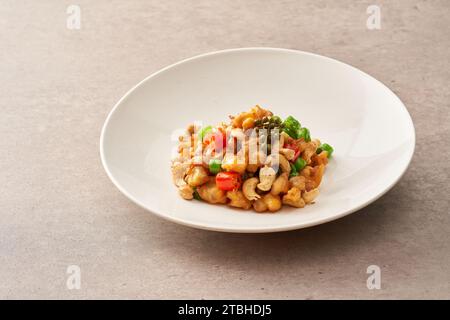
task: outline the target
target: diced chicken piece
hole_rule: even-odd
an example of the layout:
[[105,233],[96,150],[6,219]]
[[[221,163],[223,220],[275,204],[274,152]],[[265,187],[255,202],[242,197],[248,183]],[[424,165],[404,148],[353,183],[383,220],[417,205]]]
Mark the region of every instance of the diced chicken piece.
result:
[[268,208],[264,200],[263,199],[259,199],[253,202],[253,207],[256,212],[264,212],[268,210]]
[[202,185],[196,189],[200,197],[205,201],[212,204],[220,203],[223,204],[227,202],[227,199],[225,191],[221,190],[216,186],[215,180],[212,176],[207,183]]
[[283,204],[284,204],[299,208],[303,208],[305,206],[305,202],[303,198],[301,196],[301,192],[298,188],[294,187],[289,190],[287,194],[283,196],[282,200]]
[[242,191],[238,190],[234,190],[232,191],[228,191],[226,197],[231,200],[228,204],[228,205],[239,208],[242,208],[246,210],[250,209],[252,205],[251,201],[248,200],[244,195]]
[[313,202],[313,200],[317,197],[319,193],[319,189],[317,188],[310,191],[304,192],[302,196],[302,197],[307,204]]
[[262,198],[262,199],[266,205],[269,211],[273,212],[278,211],[281,207],[282,205],[280,197],[278,196],[273,195],[269,193],[266,193]]
[[209,179],[206,169],[201,166],[194,166],[190,171],[187,176],[186,180],[188,184],[192,187],[196,187],[201,185],[207,182]]
[[295,187],[301,191],[305,190],[306,186],[306,178],[303,176],[294,176],[289,179],[289,182],[290,188]]
[[184,199],[189,200],[193,199],[193,197],[194,189],[190,186],[186,184],[183,185],[179,187],[179,192],[180,196]]

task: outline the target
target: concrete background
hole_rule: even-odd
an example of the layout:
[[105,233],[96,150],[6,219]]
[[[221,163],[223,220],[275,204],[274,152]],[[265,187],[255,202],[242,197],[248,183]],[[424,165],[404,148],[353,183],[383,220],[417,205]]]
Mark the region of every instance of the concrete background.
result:
[[[350,1],[250,0],[234,1],[211,0],[189,1],[33,1],[3,0],[0,8],[0,298],[292,298],[296,299],[343,298],[450,298],[450,218],[449,214],[450,76],[450,1],[443,0]],[[300,49],[336,58],[364,70],[392,88],[405,103],[414,120],[417,136],[416,153],[404,178],[384,197],[359,212],[337,221],[309,229],[276,234],[258,235],[223,234],[192,229],[164,221],[135,206],[114,187],[105,174],[99,159],[99,136],[102,125],[113,104],[133,85],[160,68],[184,58],[214,50],[249,46],[267,46]],[[381,5],[382,30],[369,31],[366,27],[367,7],[372,4]],[[367,290],[366,267],[373,264],[381,266],[382,290]],[[66,7],[77,3],[81,8],[81,30],[66,29]],[[81,290],[68,290],[66,269],[73,264],[81,267]]]

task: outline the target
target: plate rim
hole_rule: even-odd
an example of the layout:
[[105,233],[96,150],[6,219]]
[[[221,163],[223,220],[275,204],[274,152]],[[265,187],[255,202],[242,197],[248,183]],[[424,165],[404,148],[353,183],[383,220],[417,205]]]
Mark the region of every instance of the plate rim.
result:
[[[405,174],[411,163],[416,147],[416,136],[414,124],[411,115],[403,102],[389,87],[379,80],[358,68],[352,65],[333,58],[314,53],[293,49],[270,47],[242,47],[213,51],[197,55],[175,62],[152,73],[139,82],[126,92],[114,105],[107,116],[101,130],[99,148],[102,165],[112,183],[130,200],[140,207],[163,219],[182,225],[205,230],[232,233],[268,233],[288,231],[301,229],[319,225],[336,220],[356,212],[376,201],[393,188]],[[111,172],[108,166],[104,151],[104,145],[105,133],[112,116],[125,99],[146,82],[162,73],[179,65],[210,56],[243,51],[271,51],[291,53],[313,56],[319,59],[327,60],[344,65],[377,82],[391,93],[398,101],[406,113],[409,124],[411,129],[412,147],[408,155],[408,161],[396,179],[381,192],[376,196],[353,208],[333,216],[311,221],[310,222],[277,226],[273,227],[232,227],[234,228],[212,226],[206,223],[200,223],[188,221],[167,215],[156,210],[150,209],[137,199],[130,194],[116,179]]]

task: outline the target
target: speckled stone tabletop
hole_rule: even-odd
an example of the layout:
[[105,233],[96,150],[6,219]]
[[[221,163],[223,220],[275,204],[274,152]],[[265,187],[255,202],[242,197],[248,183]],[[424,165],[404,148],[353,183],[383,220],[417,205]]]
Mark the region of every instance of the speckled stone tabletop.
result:
[[[76,0],[80,13],[80,30],[72,19],[75,12],[70,1],[3,0],[0,8],[0,298],[54,298],[73,299],[96,298],[266,298],[285,299],[450,298],[450,178],[450,87],[450,2],[446,0],[338,1],[264,0],[136,1]],[[165,221],[134,205],[114,187],[103,170],[99,155],[100,130],[110,109],[127,90],[151,73],[178,60],[209,51],[248,46],[266,46],[298,49],[328,56],[358,67],[388,85],[405,103],[414,121],[417,138],[416,151],[410,167],[400,182],[382,198],[358,212],[339,220],[316,227],[284,233],[251,235],[218,233],[192,229]],[[369,290],[366,283],[369,265],[379,265],[381,273],[381,289]],[[368,30],[369,5],[379,5],[381,16],[380,29]]]

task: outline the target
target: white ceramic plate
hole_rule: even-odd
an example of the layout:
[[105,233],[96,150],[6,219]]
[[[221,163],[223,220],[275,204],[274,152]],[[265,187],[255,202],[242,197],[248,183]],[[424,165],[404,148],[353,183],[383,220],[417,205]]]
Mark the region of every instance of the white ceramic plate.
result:
[[[309,53],[291,50],[266,48],[245,48],[209,53],[176,63],[148,77],[131,90],[115,105],[104,124],[100,144],[101,157],[106,172],[116,186],[132,201],[159,216],[178,223],[204,229],[233,232],[271,232],[295,229],[316,225],[342,217],[371,203],[385,193],[398,181],[409,165],[415,147],[415,133],[412,121],[405,107],[396,95],[380,82],[360,70],[332,59]],[[242,211],[225,206],[211,205],[198,201],[186,201],[179,197],[170,175],[171,152],[176,143],[172,137],[173,131],[197,120],[210,125],[227,119],[228,115],[247,110],[257,103],[283,117],[292,115],[311,130],[312,136],[332,145],[335,149],[334,156],[327,168],[316,203],[299,209],[285,207],[275,214],[258,214],[252,211]]]

